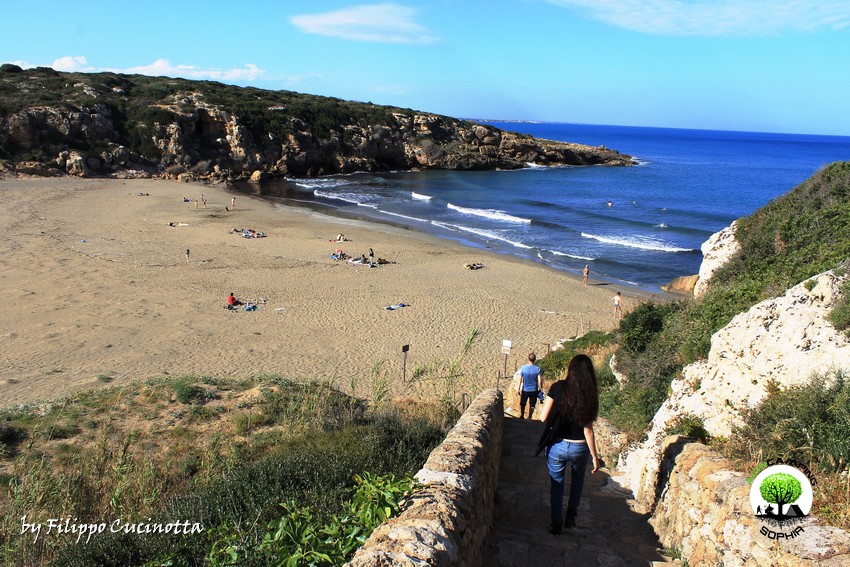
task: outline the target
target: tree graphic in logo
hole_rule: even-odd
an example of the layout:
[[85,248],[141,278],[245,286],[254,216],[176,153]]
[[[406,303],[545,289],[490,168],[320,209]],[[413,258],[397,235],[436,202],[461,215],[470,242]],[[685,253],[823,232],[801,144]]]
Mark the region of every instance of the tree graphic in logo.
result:
[[[799,517],[804,515],[798,505],[793,504],[802,495],[802,485],[799,480],[790,474],[782,472],[777,472],[763,479],[759,487],[759,491],[763,499],[770,504],[776,504],[776,510],[771,506],[767,506],[763,513],[756,515],[782,520],[789,517]],[[788,504],[792,504],[787,511],[783,512],[783,507]]]

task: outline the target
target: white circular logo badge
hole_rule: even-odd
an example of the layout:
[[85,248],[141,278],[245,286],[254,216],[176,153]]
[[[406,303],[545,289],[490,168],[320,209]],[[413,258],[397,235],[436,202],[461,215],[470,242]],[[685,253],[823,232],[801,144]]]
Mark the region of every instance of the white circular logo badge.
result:
[[780,523],[800,519],[808,515],[811,509],[813,500],[813,492],[810,480],[803,472],[792,466],[781,464],[767,467],[756,476],[752,483],[750,493],[750,501],[754,514],[761,519],[772,520]]

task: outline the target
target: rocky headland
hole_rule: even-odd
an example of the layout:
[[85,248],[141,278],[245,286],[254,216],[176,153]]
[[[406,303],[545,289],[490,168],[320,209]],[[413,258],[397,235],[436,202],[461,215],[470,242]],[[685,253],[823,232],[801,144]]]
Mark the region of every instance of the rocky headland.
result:
[[24,70],[9,64],[0,67],[0,172],[19,175],[58,176],[160,177],[225,181],[273,176],[316,176],[345,173],[429,169],[468,170],[518,169],[534,165],[633,165],[631,157],[606,148],[543,140],[464,120],[417,111],[290,92],[234,87],[217,83],[103,73],[97,74],[62,73],[42,68]]

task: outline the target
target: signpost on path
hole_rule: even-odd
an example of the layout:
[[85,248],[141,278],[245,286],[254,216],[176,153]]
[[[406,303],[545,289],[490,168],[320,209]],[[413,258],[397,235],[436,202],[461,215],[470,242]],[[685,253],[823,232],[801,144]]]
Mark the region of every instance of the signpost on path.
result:
[[[506,339],[502,341],[501,354],[504,354],[504,375],[506,379],[507,366],[508,356],[510,355],[512,346],[512,341]],[[500,380],[501,376],[497,376],[497,390],[500,390]]]
[[403,361],[403,383],[406,383],[406,366],[407,354],[409,350],[410,346],[409,344],[404,344],[406,345],[402,345]]

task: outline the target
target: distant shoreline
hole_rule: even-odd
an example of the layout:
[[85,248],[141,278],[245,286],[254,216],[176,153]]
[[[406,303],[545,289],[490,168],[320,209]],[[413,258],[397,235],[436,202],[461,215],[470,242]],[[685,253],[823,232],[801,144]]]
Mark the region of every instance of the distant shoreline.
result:
[[[500,255],[512,261],[527,262],[564,274],[578,281],[583,280],[580,273],[548,264],[532,256],[520,256],[488,247],[467,239],[420,228],[413,224],[404,224],[380,213],[356,212],[315,200],[299,200],[277,197],[262,197],[253,192],[248,183],[238,183],[234,188],[247,196],[297,210],[304,208],[331,218],[346,219],[371,224],[391,226],[400,230],[418,233],[444,241],[452,242],[471,249]],[[636,296],[654,297],[671,295],[671,299],[675,299],[676,295],[662,290],[604,278],[592,277],[588,280],[595,286],[609,286],[613,289],[618,289],[624,292],[628,291]]]

